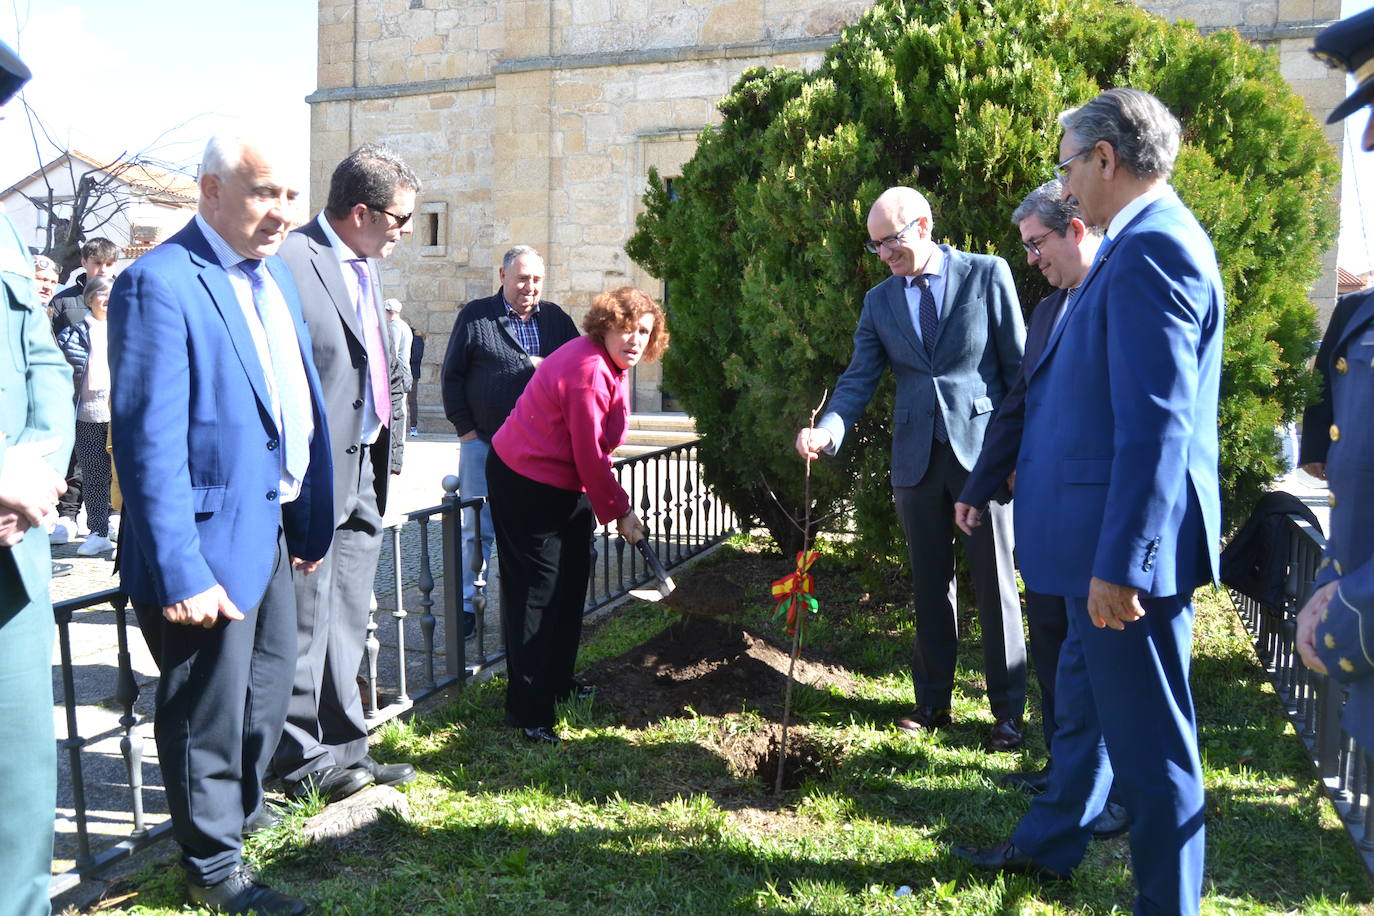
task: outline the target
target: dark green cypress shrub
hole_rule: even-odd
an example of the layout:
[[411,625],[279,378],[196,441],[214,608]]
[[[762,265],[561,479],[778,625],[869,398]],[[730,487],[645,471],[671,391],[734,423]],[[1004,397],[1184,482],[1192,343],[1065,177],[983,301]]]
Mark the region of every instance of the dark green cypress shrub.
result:
[[[1184,141],[1172,183],[1215,240],[1228,300],[1221,417],[1223,506],[1231,523],[1242,519],[1280,467],[1275,426],[1299,412],[1313,388],[1305,366],[1318,331],[1305,292],[1321,271],[1323,252],[1335,241],[1337,160],[1321,129],[1279,74],[1276,55],[1259,51],[1230,31],[1203,37],[1190,26],[1169,24],[1129,4],[1095,0],[879,0],[810,73],[756,69],[746,73],[719,104],[724,123],[704,132],[671,201],[655,174],[628,253],[669,286],[673,345],[664,362],[664,381],[698,422],[705,473],[739,513],[763,523],[788,552],[800,541],[787,516],[800,517],[803,466],[791,443],[821,393],[847,364],[863,293],[888,273],[863,247],[867,209],[882,188],[906,183],[923,191],[934,208],[935,236],[963,250],[1000,254],[1012,264],[1024,308],[1049,293],[1038,271],[1028,268],[1009,213],[1029,191],[1051,176],[1060,136],[1056,114],[1113,86],[1139,87],[1159,96],[1184,125]],[[811,485],[817,515],[852,501],[860,551],[875,558],[901,554],[903,541],[892,511],[887,470],[893,390],[889,375],[837,459],[818,462]]]

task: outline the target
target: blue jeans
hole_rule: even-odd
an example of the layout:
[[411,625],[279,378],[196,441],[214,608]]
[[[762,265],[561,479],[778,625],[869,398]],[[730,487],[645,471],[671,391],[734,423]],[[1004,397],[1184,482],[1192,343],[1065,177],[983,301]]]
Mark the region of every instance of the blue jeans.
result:
[[[486,463],[491,444],[480,437],[467,442],[460,442],[459,481],[459,495],[462,500],[488,496],[486,473]],[[466,507],[462,512],[463,611],[469,614],[475,613],[472,603],[475,592],[475,575],[471,562],[476,547],[477,511]],[[481,510],[481,550],[483,579],[487,576],[494,540],[494,533],[488,508],[484,505]]]

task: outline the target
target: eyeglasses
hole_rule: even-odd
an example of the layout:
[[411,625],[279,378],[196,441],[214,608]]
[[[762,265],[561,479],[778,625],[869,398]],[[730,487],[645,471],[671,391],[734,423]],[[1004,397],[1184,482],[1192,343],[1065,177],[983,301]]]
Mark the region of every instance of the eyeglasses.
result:
[[1037,258],[1041,256],[1040,246],[1046,238],[1053,234],[1054,230],[1050,230],[1040,236],[1027,241],[1022,241],[1022,245],[1028,255],[1032,254]]
[[914,227],[922,217],[918,217],[907,224],[896,234],[878,241],[867,241],[864,246],[869,253],[878,254],[882,246],[891,249],[896,248],[903,240],[904,235]]
[[1096,146],[1093,144],[1080,150],[1071,156],[1055,165],[1053,170],[1056,176],[1062,179],[1067,178],[1068,174],[1068,165],[1081,156],[1090,151]]
[[399,229],[405,226],[413,216],[413,212],[402,216],[390,212],[382,208],[368,205],[369,209],[382,213],[392,218],[396,223],[396,228]]

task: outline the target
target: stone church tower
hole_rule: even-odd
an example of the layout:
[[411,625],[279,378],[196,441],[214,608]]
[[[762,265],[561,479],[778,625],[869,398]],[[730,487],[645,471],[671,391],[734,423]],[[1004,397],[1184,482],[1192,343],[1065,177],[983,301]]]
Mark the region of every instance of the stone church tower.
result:
[[[720,119],[713,105],[749,66],[814,68],[843,27],[857,20],[872,0],[319,0],[318,90],[312,94],[311,199],[322,202],[333,166],[361,142],[380,139],[402,154],[423,180],[414,236],[384,266],[388,294],[404,301],[408,321],[428,339],[420,398],[421,429],[449,431],[440,402],[438,370],[458,308],[496,289],[498,259],[512,244],[533,244],[548,262],[545,297],[569,306],[576,320],[597,293],[627,283],[661,289],[624,254],[650,166],[670,178],[693,153],[697,132]],[[1321,119],[1345,96],[1344,78],[1308,56],[1313,35],[1339,15],[1339,0],[1154,0],[1140,5],[1171,19],[1190,19],[1206,30],[1233,26],[1255,43],[1278,48],[1284,74]],[[636,369],[634,410],[661,410],[658,366]],[[1316,298],[1328,308],[1335,291],[1335,252]],[[1328,135],[1337,146],[1344,136],[1338,124]]]

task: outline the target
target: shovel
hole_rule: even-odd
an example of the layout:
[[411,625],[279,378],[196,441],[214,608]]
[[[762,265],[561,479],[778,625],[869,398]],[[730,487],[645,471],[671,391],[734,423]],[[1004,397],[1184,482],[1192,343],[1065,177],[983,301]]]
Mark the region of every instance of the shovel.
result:
[[653,578],[652,587],[634,588],[629,590],[629,596],[649,602],[657,602],[672,593],[676,586],[649,545],[645,537],[634,544],[644,561],[646,568]]

